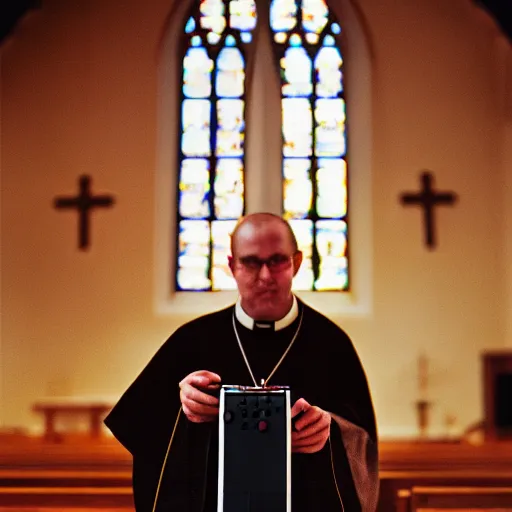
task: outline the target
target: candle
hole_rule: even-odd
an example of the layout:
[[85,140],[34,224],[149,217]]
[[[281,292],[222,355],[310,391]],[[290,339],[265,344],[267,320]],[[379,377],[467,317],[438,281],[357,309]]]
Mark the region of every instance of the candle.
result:
[[419,389],[420,399],[424,400],[426,399],[428,384],[428,363],[426,355],[423,353],[421,353],[418,360],[418,383]]

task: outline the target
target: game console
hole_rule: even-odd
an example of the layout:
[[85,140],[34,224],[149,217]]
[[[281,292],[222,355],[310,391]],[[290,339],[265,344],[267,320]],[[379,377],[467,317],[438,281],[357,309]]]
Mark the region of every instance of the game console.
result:
[[286,386],[254,387],[222,385],[220,389],[219,400],[219,446],[218,469],[218,512],[291,512],[291,440],[290,391]]

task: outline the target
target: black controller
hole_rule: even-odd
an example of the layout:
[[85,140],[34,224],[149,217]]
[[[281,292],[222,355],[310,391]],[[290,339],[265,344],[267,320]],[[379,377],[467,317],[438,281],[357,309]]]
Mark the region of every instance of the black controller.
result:
[[[206,388],[197,388],[202,392],[216,398],[220,398],[220,391],[223,384],[216,384]],[[269,418],[272,414],[272,407],[265,407],[260,413],[261,419]],[[304,410],[295,415],[291,420],[292,431],[297,431],[295,427],[295,423],[304,415]],[[242,418],[249,419],[248,410],[243,407],[247,404],[241,404],[240,409],[242,412]],[[224,417],[225,421],[232,421],[233,417],[233,412],[227,412],[227,417]],[[269,390],[274,389],[288,389],[284,387],[275,387],[273,388],[268,388]],[[267,405],[271,404],[271,399],[269,396],[268,399]],[[292,394],[292,400],[290,405],[293,405],[294,400]],[[279,412],[277,409],[275,412]]]
[[282,397],[262,394],[243,394],[234,397],[230,397],[226,400],[228,407],[224,410],[223,420],[225,424],[235,423],[241,431],[251,431],[266,432],[271,426],[274,421],[281,426],[286,426],[283,420],[286,406]]
[[239,512],[244,509],[253,512],[286,512],[290,497],[290,422],[289,418],[290,402],[288,388],[279,387],[267,388],[250,388],[224,386],[221,395],[219,426],[219,484],[221,491],[222,512]]

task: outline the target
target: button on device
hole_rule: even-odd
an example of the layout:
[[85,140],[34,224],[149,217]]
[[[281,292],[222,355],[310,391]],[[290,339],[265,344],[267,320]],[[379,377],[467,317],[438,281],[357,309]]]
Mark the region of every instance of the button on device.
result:
[[268,430],[268,424],[266,421],[262,420],[258,422],[258,429],[260,432],[264,432]]
[[227,423],[231,423],[229,422],[233,421],[234,416],[232,412],[228,410],[224,412],[224,421]]

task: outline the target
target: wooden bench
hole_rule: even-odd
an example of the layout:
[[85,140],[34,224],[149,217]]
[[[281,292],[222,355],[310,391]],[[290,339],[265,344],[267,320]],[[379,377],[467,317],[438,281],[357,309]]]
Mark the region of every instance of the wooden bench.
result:
[[132,470],[113,470],[91,469],[87,470],[79,469],[66,469],[50,470],[43,468],[28,468],[7,470],[0,467],[0,488],[48,488],[86,487],[93,488],[99,487],[112,488],[119,488],[132,489]]
[[414,487],[410,490],[406,489],[399,490],[397,495],[396,512],[413,512],[426,511],[437,512],[453,510],[461,511],[477,511],[512,512],[512,487],[461,487],[438,486],[434,487]]
[[411,494],[412,494],[410,489],[399,489],[397,493],[395,507],[395,512],[411,512]]
[[132,512],[134,508],[132,492],[130,488],[108,487],[0,487],[0,502],[2,510],[18,511],[23,507],[37,507],[43,509],[54,507],[61,509],[66,508],[97,509],[112,511]]
[[103,400],[71,397],[41,399],[33,405],[33,411],[44,415],[45,429],[44,438],[49,441],[56,441],[60,439],[60,436],[56,429],[55,422],[58,415],[85,416],[89,417],[89,433],[90,437],[96,439],[101,436],[103,416],[112,409],[112,402]]

